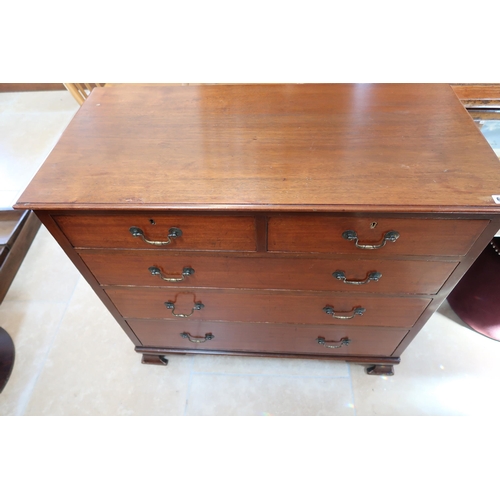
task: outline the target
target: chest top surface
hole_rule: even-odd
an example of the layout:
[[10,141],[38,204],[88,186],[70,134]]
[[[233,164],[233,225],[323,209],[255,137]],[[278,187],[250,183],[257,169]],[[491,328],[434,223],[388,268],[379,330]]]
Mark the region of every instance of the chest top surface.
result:
[[500,205],[495,205],[491,195],[500,194],[500,165],[496,156],[449,86],[444,84],[288,84],[281,85],[155,86],[121,86],[95,89],[64,132],[60,140],[18,202],[15,208],[46,209],[227,209],[339,211],[375,209],[380,211],[431,212],[500,212]]

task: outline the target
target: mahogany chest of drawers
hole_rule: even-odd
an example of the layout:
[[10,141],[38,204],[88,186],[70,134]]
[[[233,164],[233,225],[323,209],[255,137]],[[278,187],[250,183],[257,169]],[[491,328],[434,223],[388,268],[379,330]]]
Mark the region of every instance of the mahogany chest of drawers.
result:
[[129,336],[146,363],[167,364],[167,353],[192,353],[329,358],[366,364],[370,374],[392,374],[400,355],[500,228],[500,207],[491,196],[500,193],[500,166],[496,157],[448,85],[276,85],[119,87],[95,88],[15,207],[34,210]]

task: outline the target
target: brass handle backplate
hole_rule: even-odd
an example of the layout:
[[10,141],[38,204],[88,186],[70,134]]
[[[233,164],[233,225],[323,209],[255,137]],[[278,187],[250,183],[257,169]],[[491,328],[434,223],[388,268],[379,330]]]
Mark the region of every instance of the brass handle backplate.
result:
[[147,239],[144,234],[143,230],[138,227],[133,226],[129,228],[129,230],[133,237],[140,237],[145,242],[151,245],[158,246],[164,246],[169,244],[173,241],[171,240],[182,236],[182,230],[174,227],[170,228],[167,237],[167,241],[156,241]]
[[156,266],[152,266],[148,268],[148,270],[152,276],[159,276],[163,280],[169,282],[177,282],[184,281],[186,277],[192,275],[196,271],[190,267],[184,267],[182,273],[180,277],[170,277],[164,276],[160,269]]
[[382,274],[378,272],[374,271],[375,272],[369,272],[365,280],[348,280],[346,277],[345,272],[341,270],[338,270],[331,274],[335,278],[342,281],[346,284],[355,285],[361,285],[369,283],[371,281],[379,281],[382,276]]
[[342,233],[343,238],[349,241],[354,241],[357,248],[364,249],[372,250],[381,248],[385,246],[388,241],[395,242],[401,235],[396,231],[389,231],[383,234],[383,238],[381,243],[377,244],[359,244],[358,237],[356,231],[351,230],[347,230]]
[[187,314],[175,313],[175,303],[172,301],[168,301],[164,303],[167,308],[172,310],[172,315],[178,317],[185,318],[191,316],[196,310],[200,310],[204,308],[204,304],[200,302],[196,302],[193,307],[191,313]]
[[183,338],[187,338],[190,342],[195,343],[203,343],[210,340],[214,339],[214,335],[210,333],[205,334],[205,338],[200,338],[192,337],[189,333],[185,332],[184,332],[179,335]]
[[340,348],[344,346],[348,346],[351,342],[351,340],[347,338],[343,338],[339,341],[328,341],[323,337],[318,337],[316,340],[318,344],[323,345],[324,347],[336,349],[334,348]]
[[363,315],[366,311],[366,309],[361,307],[356,307],[349,311],[351,314],[347,315],[347,312],[343,312],[339,313],[335,312],[333,306],[326,306],[322,309],[325,313],[330,315],[336,319],[346,320],[353,319],[357,315]]

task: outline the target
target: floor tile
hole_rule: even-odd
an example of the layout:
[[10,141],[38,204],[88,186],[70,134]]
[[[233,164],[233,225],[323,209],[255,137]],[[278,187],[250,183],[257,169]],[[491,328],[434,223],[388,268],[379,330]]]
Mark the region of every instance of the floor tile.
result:
[[50,152],[71,119],[71,114],[64,116],[59,113],[47,114],[40,113],[27,115],[21,114],[0,114],[0,184],[3,190],[19,190],[24,189]]
[[49,92],[16,94],[14,98],[6,98],[0,93],[0,186],[3,191],[16,191],[20,194],[32,178],[48,155],[80,106],[68,99],[68,92]]
[[316,378],[233,375],[207,374],[202,375],[194,373],[191,381],[186,414],[191,415],[246,416],[288,416],[353,415],[353,409],[350,382],[348,378]]
[[500,343],[478,334],[467,327],[450,312],[449,306],[446,302],[442,307],[443,313],[437,312],[429,321],[401,357],[401,364],[395,367],[396,376],[392,377],[367,376],[361,367],[353,365],[351,369],[355,407],[357,415],[451,415],[500,416],[500,398],[498,388],[500,384],[500,375],[498,369],[500,365]]
[[54,302],[67,302],[71,295],[80,276],[79,272],[57,243],[44,226],[41,226],[4,300],[9,301],[19,301],[38,300]]
[[0,93],[0,112],[7,113],[21,113],[25,114],[40,113],[74,113],[79,109],[79,105],[67,90],[61,90],[59,91],[46,91],[26,92]]
[[185,407],[189,377],[192,360],[190,356],[169,356],[169,363],[167,367],[142,365],[132,343],[86,282],[81,280],[78,284],[61,324],[59,332],[35,388],[26,413],[30,415],[182,415]]
[[226,374],[269,375],[313,377],[347,377],[349,376],[347,363],[343,362],[324,360],[293,359],[279,358],[265,358],[233,356],[216,356],[204,355],[195,357],[192,371],[197,372]]
[[65,303],[44,303],[37,301],[24,302],[4,301],[0,306],[0,324],[9,334],[12,338],[15,346],[15,362],[11,376],[6,386],[0,396],[0,415],[16,415],[23,414],[24,410],[44,363],[66,307]]

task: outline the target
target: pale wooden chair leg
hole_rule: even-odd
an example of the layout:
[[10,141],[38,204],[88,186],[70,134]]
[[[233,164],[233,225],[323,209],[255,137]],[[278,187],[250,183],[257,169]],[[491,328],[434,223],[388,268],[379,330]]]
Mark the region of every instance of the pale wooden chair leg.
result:
[[83,105],[84,99],[80,94],[78,90],[74,84],[70,83],[65,83],[62,85],[64,85],[78,103],[79,105]]
[[78,103],[80,105],[82,105],[84,101],[88,98],[92,91],[96,87],[102,87],[103,85],[99,83],[64,83],[65,88],[68,90]]

